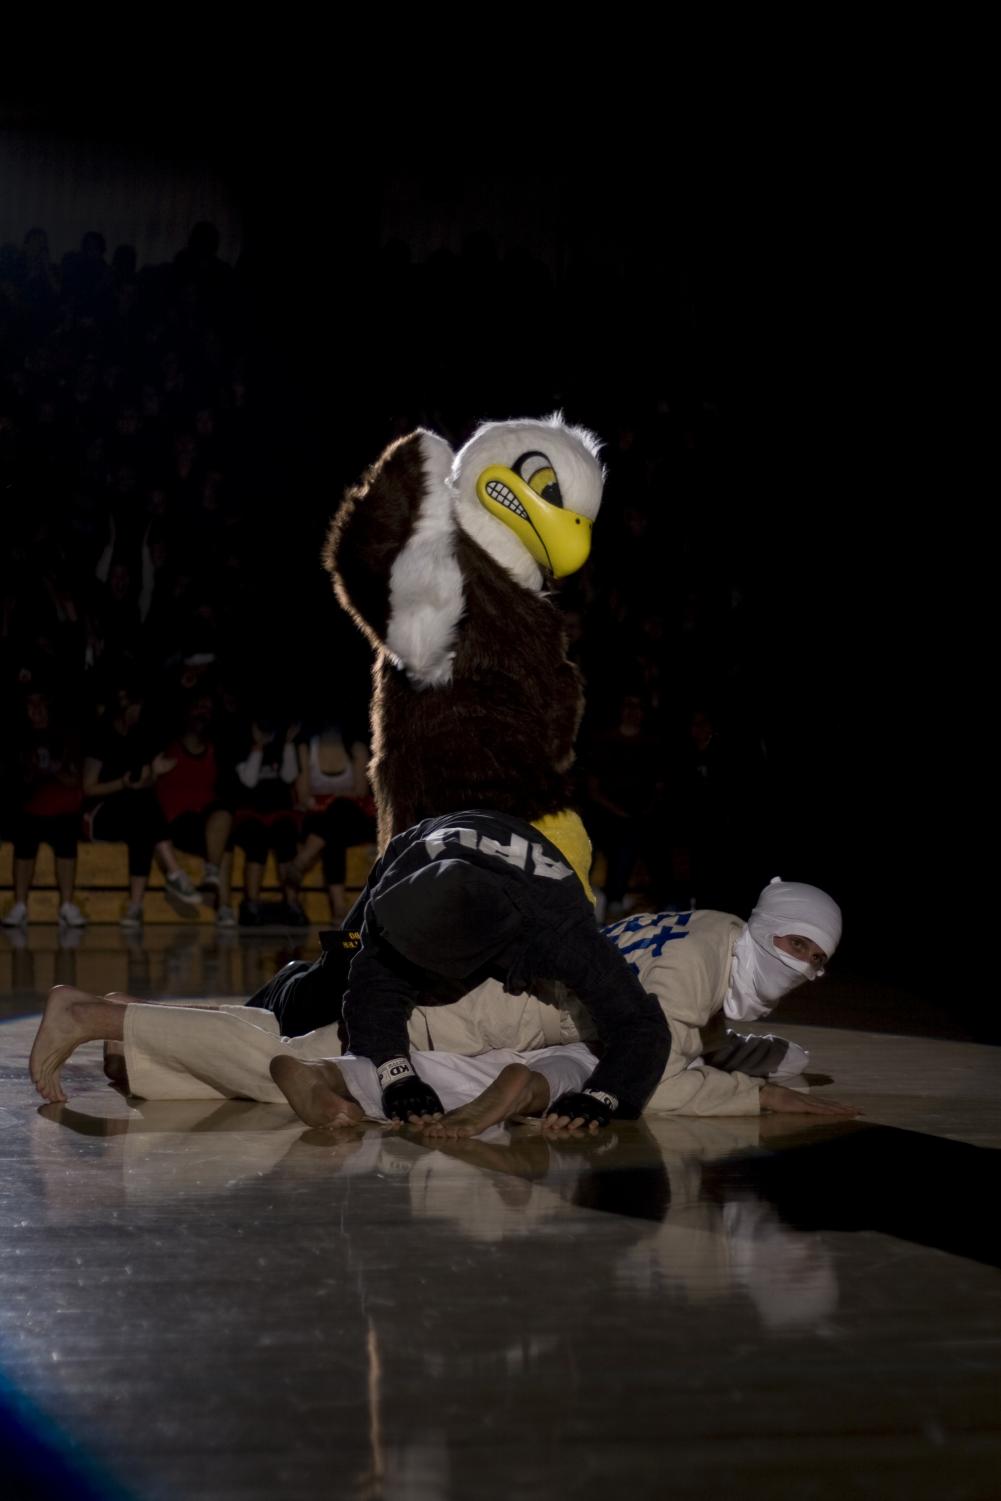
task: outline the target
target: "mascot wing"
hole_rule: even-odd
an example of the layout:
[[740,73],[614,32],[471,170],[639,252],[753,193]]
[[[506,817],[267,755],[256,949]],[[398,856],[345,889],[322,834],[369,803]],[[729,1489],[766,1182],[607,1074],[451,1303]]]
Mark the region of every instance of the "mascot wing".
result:
[[433,433],[421,429],[389,446],[359,485],[348,491],[331,524],[323,557],[340,601],[378,650],[384,650],[404,668],[416,688],[438,687],[450,682],[458,628],[464,608],[462,575],[456,556],[456,526],[453,495],[447,483],[454,456],[448,444]]

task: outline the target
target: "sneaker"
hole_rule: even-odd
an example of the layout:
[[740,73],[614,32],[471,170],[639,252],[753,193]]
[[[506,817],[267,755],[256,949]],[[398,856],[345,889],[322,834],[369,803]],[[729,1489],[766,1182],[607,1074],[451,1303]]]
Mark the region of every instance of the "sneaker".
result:
[[12,928],[26,926],[28,921],[28,910],[25,902],[15,902],[0,921],[3,926]]
[[260,903],[245,899],[240,903],[239,912],[239,925],[244,926],[260,926],[262,922],[262,912]]
[[225,928],[235,928],[237,925],[237,915],[234,909],[230,906],[220,906],[216,915],[216,923],[218,927]]
[[189,876],[182,869],[174,872],[165,878],[164,894],[169,904],[178,915],[187,918],[196,917],[200,904],[199,894]]
[[299,901],[289,900],[283,904],[283,918],[288,926],[299,927],[310,926],[309,917]]
[[143,909],[140,903],[128,904],[124,914],[119,921],[119,927],[131,930],[141,929],[143,925]]
[[64,902],[59,908],[59,923],[72,928],[81,928],[86,926],[88,920],[76,904],[72,902]]
[[218,912],[221,900],[221,878],[219,866],[206,862],[204,867],[202,879],[198,889],[203,903],[211,910]]

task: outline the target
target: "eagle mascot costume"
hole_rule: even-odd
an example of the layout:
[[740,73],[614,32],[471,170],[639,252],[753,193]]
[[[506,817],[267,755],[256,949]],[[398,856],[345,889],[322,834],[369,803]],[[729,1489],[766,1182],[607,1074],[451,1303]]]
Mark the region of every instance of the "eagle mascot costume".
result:
[[565,854],[587,888],[590,846],[578,816],[569,809],[569,776],[583,704],[582,680],[567,656],[563,618],[547,593],[551,581],[579,570],[587,558],[605,479],[595,436],[555,415],[545,420],[484,423],[457,454],[440,436],[421,429],[391,444],[359,484],[348,491],[332,523],[323,554],[338,598],[370,640],[376,654],[373,671],[371,779],[377,806],[380,850],[396,834],[429,817],[469,807],[502,811],[534,823]]

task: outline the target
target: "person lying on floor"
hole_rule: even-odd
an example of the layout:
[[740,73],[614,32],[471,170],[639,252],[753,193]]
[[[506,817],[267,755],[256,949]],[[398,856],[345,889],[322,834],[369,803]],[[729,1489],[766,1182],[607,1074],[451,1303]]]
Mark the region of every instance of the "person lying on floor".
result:
[[[51,991],[29,1063],[38,1091],[51,1102],[66,1102],[59,1070],[80,1044],[101,1039],[121,1043],[124,1051],[111,1075],[132,1094],[154,1101],[247,1098],[263,1102],[288,1102],[307,1125],[337,1127],[368,1119],[384,1119],[377,1074],[371,1061],[340,1056],[337,1027],[328,1027],[299,1038],[281,1040],[271,1026],[273,1014],[237,1006],[225,1010],[144,1003],[119,994],[102,998],[60,985]],[[537,1049],[521,1055],[510,1049],[494,1049],[473,1057],[413,1049],[411,1055],[416,1073],[441,1098],[445,1115],[427,1127],[437,1138],[474,1136],[506,1118],[544,1114],[551,1101],[584,1089],[596,1062],[588,1046],[580,1043]],[[856,1110],[765,1083],[756,1099],[760,1111],[835,1116],[855,1116]],[[570,1127],[570,1118],[550,1112],[545,1125],[559,1129]]]
[[[803,1112],[802,1095],[782,1082],[802,1074],[810,1057],[804,1048],[775,1035],[740,1034],[734,1027],[765,1020],[786,995],[822,976],[841,939],[842,921],[839,905],[819,887],[774,879],[762,892],[747,922],[732,914],[707,910],[635,914],[601,930],[635,972],[644,991],[656,997],[671,1030],[671,1053],[647,1108],[677,1114],[715,1116],[758,1114],[760,1110]],[[594,1038],[589,1016],[565,985],[557,983],[513,996],[489,978],[448,1005],[414,1005],[407,1024],[412,1046],[473,1055],[491,1048],[510,1047],[522,1051]],[[320,935],[323,952],[315,962],[293,961],[277,973],[248,1002],[247,1009],[268,1012],[274,1032],[290,1039],[320,1029],[331,1038],[322,1045],[336,1053],[332,1030],[340,1017],[346,977],[357,935],[349,929]]]
[[[84,1042],[105,1039],[124,1043],[124,1072],[118,1077],[130,1093],[153,1099],[176,1099],[248,1097],[264,1102],[287,1101],[306,1125],[333,1128],[386,1118],[378,1072],[370,1059],[351,1057],[304,1059],[281,1047],[275,1049],[268,1068],[252,1081],[253,1094],[247,1095],[248,1076],[241,1059],[240,1035],[261,1030],[236,1012],[144,1003],[124,995],[98,997],[66,985],[51,990],[30,1059],[31,1076],[40,1094],[52,1103],[66,1102],[59,1071],[76,1047]],[[522,1056],[512,1050],[495,1050],[473,1057],[415,1051],[410,1055],[416,1076],[442,1101],[443,1113],[423,1125],[430,1138],[471,1137],[509,1118],[545,1115],[552,1101],[582,1090],[597,1062],[587,1044],[551,1047]],[[133,1049],[136,1019],[153,1023],[161,1040],[161,1064],[151,1063],[148,1046]],[[197,1056],[192,1073],[178,1067],[178,1052]],[[567,1116],[549,1115],[547,1127],[565,1130],[571,1123]]]
[[[683,1115],[755,1115],[762,1111],[804,1114],[854,1114],[745,1071],[725,1072],[713,1066],[712,1033],[727,1018],[761,1019],[790,989],[816,976],[840,937],[840,913],[830,897],[816,888],[775,881],[763,891],[749,923],[717,913],[643,915],[615,925],[611,933],[627,961],[638,966],[643,985],[657,996],[670,1024],[675,1048],[652,1099],[652,1107]],[[336,1058],[343,1050],[336,1023],[297,1037],[280,1037],[276,1010],[239,1006],[216,1010],[140,1005],[100,1012],[66,1006],[68,991],[52,1012],[60,1021],[36,1042],[37,1080],[46,1098],[58,1099],[58,1069],[78,1043],[100,1036],[126,1039],[127,1085],[137,1095],[152,1099],[245,1098],[267,1101],[281,1098],[268,1069],[276,1056],[316,1061]],[[531,995],[503,996],[499,1002],[468,997],[457,1005],[414,1009],[408,1024],[411,1044],[421,1052],[475,1054],[506,1047],[527,1055],[529,1065],[549,1043],[577,1036],[576,1024],[583,1024],[579,1009],[561,1011]],[[343,960],[330,949],[323,959],[287,977],[285,969],[270,984],[283,985],[333,983],[326,962]],[[768,1067],[769,1039],[752,1038],[745,1044],[766,1054],[749,1065]]]
[[[668,1025],[655,998],[646,994],[627,962],[599,931],[581,881],[554,846],[531,825],[504,815],[470,811],[427,820],[395,838],[372,870],[361,904],[361,941],[350,968],[343,1008],[349,1052],[376,1065],[385,1116],[424,1125],[443,1114],[442,1101],[411,1062],[408,1019],[415,1005],[447,1002],[488,976],[504,986],[493,1004],[503,1008],[503,997],[552,983],[562,983],[586,1008],[597,1039],[599,1060],[584,1088],[569,1090],[552,1102],[551,1117],[578,1126],[605,1126],[613,1116],[636,1118],[664,1070],[670,1047]],[[59,1098],[58,1068],[81,1038],[61,1018],[77,1016],[58,999],[50,1002],[33,1053],[32,1078],[48,1099]],[[136,1031],[163,1030],[163,1021],[145,1021],[146,1008],[127,1007],[123,1018],[92,1009],[83,1017],[88,1028],[114,1026],[116,1031],[93,1034],[122,1040],[136,1052]],[[153,1058],[171,1058],[170,1044],[161,1043]],[[189,1053],[181,1073],[198,1078]],[[143,1093],[134,1067],[129,1069],[131,1087]]]

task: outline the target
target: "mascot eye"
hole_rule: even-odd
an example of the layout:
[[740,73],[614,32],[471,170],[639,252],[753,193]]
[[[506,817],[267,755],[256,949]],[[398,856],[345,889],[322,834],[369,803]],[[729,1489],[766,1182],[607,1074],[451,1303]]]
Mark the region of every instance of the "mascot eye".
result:
[[521,456],[516,462],[514,467],[520,478],[524,480],[536,494],[554,506],[563,507],[563,499],[555,472],[547,456],[536,451]]

